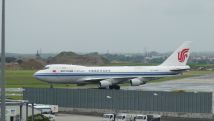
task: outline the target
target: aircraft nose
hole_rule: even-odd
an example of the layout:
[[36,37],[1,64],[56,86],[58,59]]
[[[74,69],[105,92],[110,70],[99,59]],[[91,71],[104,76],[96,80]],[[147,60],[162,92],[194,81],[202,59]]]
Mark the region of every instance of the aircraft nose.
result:
[[40,70],[36,72],[33,74],[33,77],[37,79],[37,80],[44,81],[48,81],[48,80],[44,75],[43,73],[45,72],[42,70]]
[[33,76],[35,79],[37,75],[37,73],[38,71],[34,73]]
[[34,73],[33,76],[35,78],[40,80],[41,78],[39,76],[39,71],[38,71]]

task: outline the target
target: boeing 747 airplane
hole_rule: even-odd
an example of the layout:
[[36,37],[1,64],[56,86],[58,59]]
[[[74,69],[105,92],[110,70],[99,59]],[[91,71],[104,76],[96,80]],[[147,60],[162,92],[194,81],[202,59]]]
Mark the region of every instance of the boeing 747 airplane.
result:
[[102,66],[90,67],[77,65],[59,64],[54,64],[45,66],[44,69],[37,71],[33,76],[39,80],[47,82],[51,84],[57,83],[60,84],[72,84],[83,85],[93,83],[98,84],[98,88],[120,89],[120,88],[119,84],[128,82],[133,86],[137,86],[145,84],[148,81],[152,78],[159,77],[173,76],[181,74],[182,72],[190,69],[191,68],[187,65],[187,61],[189,57],[190,50],[189,45],[190,47],[190,42],[186,41],[175,51],[161,64],[157,66]]

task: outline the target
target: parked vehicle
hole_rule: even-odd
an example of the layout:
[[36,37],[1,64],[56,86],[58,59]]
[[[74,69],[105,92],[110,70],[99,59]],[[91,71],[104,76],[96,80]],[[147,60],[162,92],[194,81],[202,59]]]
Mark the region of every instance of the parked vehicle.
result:
[[134,121],[160,121],[160,117],[162,116],[159,115],[136,115],[134,119]]
[[42,113],[45,112],[45,113],[48,112],[49,114],[49,112],[53,114],[58,113],[58,105],[52,105],[38,104],[34,104],[34,108],[39,109],[41,109]]
[[148,121],[148,119],[147,115],[137,115],[134,119],[134,121]]
[[116,121],[134,121],[134,119],[135,115],[133,114],[119,113],[121,114],[117,114],[115,120]]
[[117,115],[113,114],[104,114],[103,117],[103,121],[115,121],[115,116]]
[[55,113],[59,112],[58,111],[58,106],[56,105],[48,105],[40,104],[36,104],[35,103],[34,108],[40,110],[42,115],[49,118],[50,121],[55,121]]
[[104,114],[103,117],[103,121],[160,121],[161,116],[160,115],[156,115],[150,114],[152,115],[135,114],[131,114],[123,113],[114,114],[108,113],[110,114]]

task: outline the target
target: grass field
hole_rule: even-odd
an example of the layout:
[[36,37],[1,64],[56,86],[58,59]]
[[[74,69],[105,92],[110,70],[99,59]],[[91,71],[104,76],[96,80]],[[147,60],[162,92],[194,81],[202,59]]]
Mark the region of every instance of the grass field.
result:
[[[29,70],[19,70],[11,71],[13,70],[9,70],[7,71],[6,72],[6,87],[9,88],[16,88],[33,87],[38,87],[42,88],[49,87],[51,86],[49,84],[38,80],[33,77],[33,74],[37,71]],[[71,87],[76,85],[68,85],[56,84],[58,85],[54,85],[54,87]]]

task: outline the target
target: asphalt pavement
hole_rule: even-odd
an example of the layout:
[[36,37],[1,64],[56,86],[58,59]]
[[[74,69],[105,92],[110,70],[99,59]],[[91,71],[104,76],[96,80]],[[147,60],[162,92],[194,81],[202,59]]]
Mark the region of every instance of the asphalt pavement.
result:
[[102,117],[94,116],[83,115],[69,114],[57,114],[56,117],[56,121],[102,121]]
[[209,74],[211,75],[206,75],[194,77],[187,78],[175,80],[171,80],[159,83],[149,83],[144,85],[138,86],[134,86],[124,87],[123,89],[133,90],[137,90],[154,91],[176,91],[180,90],[192,92],[214,92],[214,74]]

